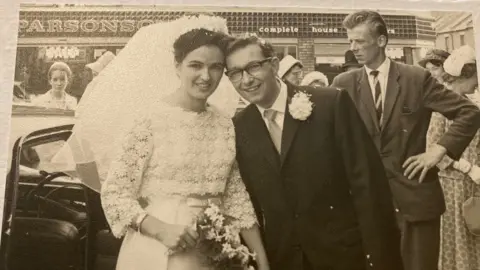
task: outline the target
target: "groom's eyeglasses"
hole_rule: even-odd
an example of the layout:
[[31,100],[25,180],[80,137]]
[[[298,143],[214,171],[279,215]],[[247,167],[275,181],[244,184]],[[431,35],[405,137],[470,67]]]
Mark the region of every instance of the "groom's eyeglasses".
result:
[[225,72],[226,76],[231,80],[229,81],[236,82],[242,80],[244,72],[247,72],[249,75],[254,77],[259,74],[260,70],[261,71],[264,64],[272,59],[272,57],[270,57],[259,61],[255,61],[248,64],[245,68],[228,70]]

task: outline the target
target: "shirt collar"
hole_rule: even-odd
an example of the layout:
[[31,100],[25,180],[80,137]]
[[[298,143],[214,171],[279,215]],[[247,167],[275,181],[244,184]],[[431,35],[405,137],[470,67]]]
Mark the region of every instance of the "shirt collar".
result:
[[[391,61],[387,56],[386,59],[384,61],[376,70],[379,71],[379,75],[381,75],[383,76],[388,74],[390,66]],[[365,65],[365,69],[367,73],[367,75],[370,75],[370,72],[374,70],[369,68]]]
[[263,117],[265,109],[272,109],[276,111],[284,114],[285,112],[287,101],[287,85],[283,82],[280,80],[277,81],[280,83],[280,91],[277,97],[277,98],[273,104],[270,108],[264,108],[258,105],[256,105],[262,116]]

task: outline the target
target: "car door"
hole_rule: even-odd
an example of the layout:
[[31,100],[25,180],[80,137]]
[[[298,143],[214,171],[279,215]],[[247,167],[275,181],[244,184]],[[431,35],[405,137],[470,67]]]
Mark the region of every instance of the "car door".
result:
[[5,199],[3,216],[1,246],[3,257],[3,264],[7,270],[36,269],[83,269],[85,242],[88,224],[88,220],[84,188],[79,180],[74,177],[74,172],[67,172],[70,165],[63,160],[55,161],[54,156],[63,146],[70,135],[73,125],[65,125],[52,128],[42,129],[16,139],[11,155],[11,164],[5,184]]
[[25,136],[20,136],[12,147],[11,164],[6,183],[1,244],[3,264],[7,270],[36,269],[51,269],[114,270],[122,239],[117,239],[113,236],[107,223],[101,205],[100,194],[82,184],[79,178],[73,158],[67,154],[59,157],[58,153],[65,145],[72,132],[73,124],[69,124],[35,131]]

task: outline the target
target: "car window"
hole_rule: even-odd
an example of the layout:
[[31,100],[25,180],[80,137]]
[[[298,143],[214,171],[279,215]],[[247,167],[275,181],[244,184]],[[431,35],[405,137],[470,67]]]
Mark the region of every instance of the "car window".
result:
[[32,169],[41,170],[49,172],[63,171],[74,170],[74,164],[68,151],[60,156],[60,150],[64,151],[65,141],[59,140],[31,147],[23,148],[22,151],[22,155],[20,161],[21,165]]

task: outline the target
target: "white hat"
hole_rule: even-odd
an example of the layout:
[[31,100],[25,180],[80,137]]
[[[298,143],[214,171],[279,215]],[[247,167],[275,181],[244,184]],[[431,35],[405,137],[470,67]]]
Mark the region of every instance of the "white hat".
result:
[[302,63],[298,60],[294,58],[294,57],[290,55],[287,55],[280,61],[279,66],[278,75],[281,79],[294,65],[298,64],[302,67],[303,67]]
[[108,51],[102,55],[94,62],[86,65],[86,66],[97,73],[100,73],[115,57],[115,56],[112,52]]
[[474,49],[467,45],[466,45],[454,50],[451,54],[445,61],[443,65],[445,72],[453,76],[457,77],[461,75],[461,72],[465,64],[476,63],[476,58]]
[[324,82],[324,83],[327,87],[329,84],[328,78],[321,72],[315,71],[314,71],[305,75],[300,85],[305,86],[309,85],[313,82],[318,80]]

